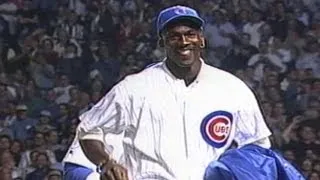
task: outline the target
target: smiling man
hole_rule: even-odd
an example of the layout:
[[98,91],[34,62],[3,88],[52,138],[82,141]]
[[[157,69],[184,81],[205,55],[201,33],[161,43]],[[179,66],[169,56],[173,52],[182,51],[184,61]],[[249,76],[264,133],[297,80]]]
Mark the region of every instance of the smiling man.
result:
[[[261,147],[270,148],[270,142],[268,138],[271,134],[265,123],[254,95],[244,83],[233,75],[208,65],[201,58],[201,52],[205,45],[202,29],[204,22],[195,10],[184,6],[174,6],[159,12],[157,23],[157,28],[159,39],[159,45],[164,48],[167,56],[163,61],[151,66],[136,74],[130,75],[116,85],[90,110],[79,116],[81,122],[78,127],[76,139],[65,159],[65,178],[81,180],[86,179],[90,173],[95,173],[95,166],[102,179],[121,180],[140,180],[144,179],[173,180],[203,180],[204,172],[210,161],[218,159],[221,154],[227,150],[234,140],[240,148],[247,144],[255,144]],[[84,161],[82,150],[88,160]]]

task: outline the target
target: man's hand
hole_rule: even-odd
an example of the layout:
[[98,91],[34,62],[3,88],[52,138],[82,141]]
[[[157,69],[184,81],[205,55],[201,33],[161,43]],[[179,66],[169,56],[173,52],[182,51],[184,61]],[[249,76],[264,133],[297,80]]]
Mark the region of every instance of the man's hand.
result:
[[128,176],[127,169],[122,166],[114,161],[112,160],[111,160],[102,167],[102,173],[100,179],[103,180],[129,180]]

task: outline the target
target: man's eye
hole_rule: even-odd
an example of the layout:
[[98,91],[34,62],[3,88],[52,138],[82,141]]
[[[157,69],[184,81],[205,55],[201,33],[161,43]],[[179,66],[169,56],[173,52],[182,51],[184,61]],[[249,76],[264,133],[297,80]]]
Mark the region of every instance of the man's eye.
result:
[[194,32],[190,32],[185,35],[188,37],[196,37],[197,35],[198,34]]
[[175,34],[171,34],[173,35],[168,35],[168,38],[171,40],[179,40],[180,36]]

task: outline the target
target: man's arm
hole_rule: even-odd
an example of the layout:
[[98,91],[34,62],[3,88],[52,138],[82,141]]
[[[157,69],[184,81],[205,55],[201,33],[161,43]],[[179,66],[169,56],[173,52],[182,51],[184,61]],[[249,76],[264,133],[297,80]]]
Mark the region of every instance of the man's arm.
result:
[[270,148],[271,144],[269,138],[271,132],[268,127],[266,123],[257,99],[255,95],[251,89],[245,84],[241,83],[237,89],[239,93],[240,97],[239,102],[239,108],[240,110],[237,115],[236,120],[236,125],[235,140],[240,147],[249,144],[255,144],[265,148]]
[[[98,171],[101,175],[101,179],[120,180],[127,180],[127,170],[123,167],[115,162],[110,156],[106,150],[106,146],[105,137],[106,133],[115,134],[122,134],[126,126],[127,110],[125,107],[128,107],[128,94],[124,87],[120,87],[122,86],[118,84],[110,90],[103,98],[88,111],[84,113],[79,117],[80,123],[77,129],[77,135],[82,149],[85,155],[90,161],[96,165]],[[110,142],[111,145],[114,142]]]
[[102,163],[105,163],[110,160],[110,158],[109,154],[107,154],[105,150],[104,145],[101,141],[95,140],[83,139],[85,140],[80,140],[80,144],[84,152],[89,160],[95,164],[98,165]]

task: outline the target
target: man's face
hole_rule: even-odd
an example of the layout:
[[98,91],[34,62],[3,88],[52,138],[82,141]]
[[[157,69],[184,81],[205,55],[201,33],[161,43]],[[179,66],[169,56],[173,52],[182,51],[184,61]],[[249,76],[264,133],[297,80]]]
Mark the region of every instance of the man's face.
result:
[[10,140],[8,138],[4,137],[3,136],[0,140],[1,149],[9,149],[10,147]]
[[275,86],[279,84],[277,77],[278,76],[273,75],[269,75],[266,80],[268,85],[270,85]]
[[37,157],[37,164],[39,168],[45,167],[48,166],[49,163],[48,158],[49,157],[45,157],[47,156],[43,154],[39,154]]
[[76,88],[72,88],[70,91],[70,95],[72,99],[77,100],[80,94],[78,89]]
[[291,162],[295,160],[295,155],[293,151],[289,150],[288,150],[284,152],[284,155],[287,160],[291,161]]
[[308,171],[312,170],[312,163],[309,159],[305,159],[307,160],[303,161],[302,165],[302,169],[306,171]]
[[50,121],[50,117],[42,115],[41,115],[39,120],[41,120],[39,121],[43,124],[48,124]]
[[99,54],[100,54],[102,58],[108,58],[109,56],[109,49],[107,45],[106,44],[102,44],[101,46],[100,44],[99,50]]
[[58,141],[58,133],[56,131],[52,131],[49,136],[48,139],[51,143],[57,143]]
[[168,58],[175,63],[178,67],[190,67],[192,64],[200,59],[201,51],[201,46],[204,45],[204,38],[200,30],[195,28],[187,22],[177,23],[168,28],[163,34],[162,37],[164,41],[164,47],[166,51]]
[[27,117],[27,113],[26,110],[20,110],[17,112],[17,116],[21,119],[25,119]]
[[311,140],[315,138],[316,137],[314,131],[315,130],[310,127],[306,126],[305,127],[304,126],[300,132],[300,134],[303,140]]
[[43,134],[39,133],[37,134],[36,134],[34,139],[35,141],[34,142],[36,146],[41,146],[45,143]]
[[252,21],[255,22],[260,22],[261,20],[261,14],[257,12],[254,12],[252,17]]
[[69,85],[69,78],[67,76],[63,75],[63,77],[62,75],[60,81],[61,79],[61,84],[64,88],[65,87]]
[[68,114],[68,110],[66,106],[66,105],[61,104],[59,107],[60,109],[60,113],[63,115],[67,115]]
[[275,103],[274,107],[275,109],[275,113],[279,114],[280,115],[284,114],[285,112],[284,105],[285,104],[281,103],[277,102],[279,103]]

